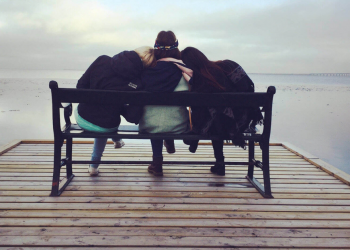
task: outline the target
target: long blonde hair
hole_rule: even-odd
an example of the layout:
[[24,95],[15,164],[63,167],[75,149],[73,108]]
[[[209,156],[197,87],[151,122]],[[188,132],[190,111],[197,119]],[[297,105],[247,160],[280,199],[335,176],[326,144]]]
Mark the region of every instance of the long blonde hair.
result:
[[142,61],[144,68],[151,67],[155,66],[156,62],[156,60],[154,54],[154,50],[152,47],[148,46],[141,46],[143,47],[136,48],[134,51],[138,54]]

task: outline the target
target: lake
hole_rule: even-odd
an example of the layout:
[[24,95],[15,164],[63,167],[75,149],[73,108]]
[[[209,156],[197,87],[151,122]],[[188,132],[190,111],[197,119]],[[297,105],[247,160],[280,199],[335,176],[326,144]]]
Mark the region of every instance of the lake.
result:
[[[249,74],[255,84],[257,92],[265,92],[268,86],[273,85],[277,90],[274,100],[271,142],[289,142],[305,150],[338,168],[350,174],[350,167],[348,163],[350,159],[350,134],[348,130],[350,119],[350,77],[346,76],[285,75],[261,74]],[[50,80],[56,80],[60,87],[74,88],[83,71],[65,70],[0,70],[0,128],[1,132],[0,145],[6,144],[14,139],[53,139],[51,116],[51,96],[48,84]]]

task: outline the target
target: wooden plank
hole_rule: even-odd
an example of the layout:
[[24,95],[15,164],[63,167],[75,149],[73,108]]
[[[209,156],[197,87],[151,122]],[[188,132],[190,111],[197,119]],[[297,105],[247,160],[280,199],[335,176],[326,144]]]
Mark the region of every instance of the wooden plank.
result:
[[24,236],[20,237],[14,236],[0,236],[1,245],[12,246],[23,246],[27,245],[46,246],[67,246],[78,245],[81,247],[87,247],[91,246],[98,247],[100,246],[105,247],[109,246],[124,247],[143,247],[147,246],[154,247],[162,246],[199,247],[203,246],[210,247],[294,247],[311,247],[315,246],[343,248],[350,246],[350,239],[344,238],[308,238],[302,240],[298,238],[274,238],[252,237],[215,237],[211,238],[207,237],[191,237],[153,236],[130,236],[126,237],[122,236],[54,236],[50,237],[40,236]]
[[[350,206],[350,200],[343,200],[305,199],[249,199],[251,198],[243,199],[244,198],[237,199],[215,198],[186,198],[164,197],[63,197],[65,196],[57,197],[42,196],[32,197],[0,196],[0,203],[90,203],[139,203],[184,204],[240,204],[263,205],[310,205],[308,206],[316,205],[329,206],[327,205],[340,206]],[[23,204],[24,207],[27,204]]]
[[[346,249],[348,243],[339,240],[350,240],[350,187],[320,170],[304,159],[293,156],[294,153],[281,146],[274,146],[271,152],[271,179],[274,199],[264,199],[245,178],[247,166],[228,166],[226,177],[215,176],[209,173],[209,166],[173,165],[164,165],[165,177],[156,179],[146,173],[146,166],[141,164],[123,166],[111,165],[101,165],[101,174],[96,178],[89,177],[84,164],[75,165],[73,171],[76,176],[61,197],[49,197],[52,172],[52,163],[41,161],[52,157],[53,144],[21,144],[1,157],[12,157],[11,162],[0,161],[0,238],[0,249],[35,249],[75,249],[88,249],[90,242],[83,237],[100,237],[91,249],[111,249],[115,248],[136,249],[226,249],[234,246],[237,249],[301,249],[307,247],[307,249]],[[107,149],[104,159],[119,159],[137,156],[149,160],[151,153],[149,144],[130,146],[121,150]],[[176,155],[164,155],[167,160],[181,157],[188,159],[211,158],[213,152],[211,146],[202,145],[195,156],[187,152],[187,147],[181,145]],[[92,148],[91,144],[74,144],[74,159],[89,159]],[[247,152],[238,148],[224,147],[231,149],[226,153],[228,161],[247,158]],[[131,242],[144,240],[145,244],[132,246]],[[67,238],[69,243],[61,243],[57,237]],[[256,177],[261,180],[260,171],[256,171]],[[127,240],[117,241],[118,237],[127,237]],[[22,243],[13,239],[24,237]],[[151,242],[153,236],[158,244]],[[201,238],[212,242],[207,244]],[[15,158],[21,160],[28,159],[19,163]],[[320,239],[330,242],[324,244]],[[65,168],[60,175],[64,176]]]
[[21,144],[22,141],[17,139],[18,140],[14,140],[0,147],[0,156],[4,154],[14,148]]
[[[280,162],[270,163],[271,168],[272,167],[281,167],[290,169],[293,168],[298,168],[298,169],[306,167],[315,166],[305,161],[303,162],[299,162],[294,164],[278,163]],[[44,162],[36,161],[38,162],[33,161],[23,162],[7,162],[3,161],[5,162],[0,162],[0,165],[10,165],[8,166],[15,165],[26,165],[28,166],[33,165],[37,166],[41,165],[44,166],[53,165],[53,163],[48,162]],[[210,166],[208,165],[197,165],[199,166],[190,165],[171,165],[166,164],[162,166],[164,167],[162,168],[166,168],[170,166],[173,168],[176,166],[180,169],[188,169],[189,167],[194,168],[199,168],[199,169],[204,166]],[[107,164],[110,166],[119,167],[123,167],[134,166],[137,164],[123,165],[122,166],[115,164]],[[248,167],[245,165],[237,165],[234,167]],[[76,164],[79,166],[87,166],[87,164]],[[138,166],[143,166],[144,168],[145,164],[138,164]],[[225,166],[230,168],[230,165]],[[101,164],[102,167],[105,164]]]
[[345,183],[345,184],[350,185],[350,175],[335,167],[327,163],[320,159],[311,159],[313,160],[308,160],[308,161],[321,169],[331,175]]
[[[286,171],[271,171],[271,178],[293,178],[297,177],[304,178],[313,179],[317,178],[322,179],[334,179],[334,177],[328,175],[327,173],[315,171],[313,172],[305,171],[298,173],[291,171],[284,170]],[[145,171],[148,168],[140,169],[122,169],[108,168],[100,167],[101,173],[105,176],[109,175],[126,177],[129,176],[149,176],[149,173]],[[164,169],[169,177],[189,177],[193,176],[200,177],[210,177],[214,176],[210,171],[209,166],[205,169],[201,170],[184,170],[168,169]],[[32,174],[41,173],[52,173],[52,168],[40,169],[23,168],[23,169],[18,168],[14,169],[13,168],[9,169],[8,168],[4,169],[0,168],[0,175],[3,176],[8,173],[18,174],[21,173],[34,173]],[[227,169],[225,177],[230,177],[240,175],[247,175],[247,169],[243,170],[233,170]],[[87,173],[87,167],[82,168],[75,168],[74,171],[75,174]],[[262,176],[262,171],[256,171],[256,176]],[[61,173],[65,171],[64,167]]]
[[[300,173],[296,173],[292,171],[279,171],[271,171],[271,179],[285,179],[296,178],[319,179],[325,179],[334,180],[335,178],[323,172],[316,172],[301,171]],[[0,168],[0,176],[48,176],[52,175],[52,169],[27,168],[3,169]],[[120,169],[106,168],[100,167],[101,175],[98,175],[103,177],[112,176],[126,177],[135,176],[149,176],[148,172],[145,171],[145,169]],[[205,169],[201,170],[183,170],[167,169],[163,169],[164,173],[166,171],[168,177],[210,177],[214,176],[210,171],[209,166]],[[247,174],[247,170],[233,170],[227,169],[225,177],[235,177],[239,175],[244,176]],[[86,176],[88,167],[78,168],[74,169],[74,174],[77,176]],[[256,177],[262,177],[261,171],[256,171]],[[61,173],[66,173],[65,168],[62,168]]]
[[310,159],[319,159],[319,158],[294,145],[288,142],[284,142],[283,141],[282,146],[290,151],[295,154],[305,159],[305,158]]
[[[36,145],[45,144],[54,144],[54,140],[35,139],[26,139],[22,140],[23,145],[24,144],[38,144]],[[94,140],[89,139],[83,140],[79,139],[75,139],[73,144],[93,144],[94,142]],[[282,143],[276,143],[270,142],[269,145],[272,146],[282,146]],[[131,142],[128,139],[128,143],[130,144],[139,146],[143,144]],[[200,142],[199,145],[210,145],[211,147],[211,143],[208,143]],[[106,142],[109,144],[113,144],[113,142],[109,140]],[[257,142],[256,145],[258,145]]]
[[[235,250],[257,250],[261,249],[268,250],[296,250],[294,249],[303,250],[318,250],[321,248],[294,248],[296,247],[290,248],[264,248],[254,248],[246,247],[242,248],[238,247],[234,247]],[[96,248],[92,247],[47,247],[46,245],[45,250],[61,250],[65,249],[70,250],[96,250]],[[155,249],[160,250],[174,250],[174,247],[128,247],[123,249],[132,250],[151,250]],[[5,250],[3,249],[10,250],[41,250],[44,248],[42,247],[8,247],[4,248],[0,247],[0,250]],[[183,247],[177,246],[176,249],[185,250],[208,250],[208,248],[194,247]],[[98,249],[106,249],[111,250],[120,249],[120,247],[110,247],[112,246],[105,247],[99,246]],[[226,250],[229,248],[225,247],[221,248],[222,247],[215,247],[215,250]],[[350,248],[341,248],[344,249],[350,249]]]
[[[295,190],[295,192],[301,192],[297,189],[309,189],[307,191],[318,190],[322,190],[326,193],[331,191],[347,193],[350,190],[346,185],[344,189],[343,184],[290,184],[278,183],[273,185],[274,187],[279,189],[275,191],[283,192],[287,190]],[[162,182],[154,182],[150,181],[144,182],[127,182],[105,181],[100,181],[96,180],[88,181],[79,180],[75,181],[74,180],[70,186],[91,186],[92,189],[95,186],[106,186],[106,188],[109,186],[151,186],[160,187],[165,186]],[[230,190],[234,190],[234,188],[241,188],[252,187],[251,183],[238,183],[230,182],[226,183],[218,182],[212,182],[208,183],[204,182],[167,182],[166,186],[170,187],[205,187],[228,188],[233,188]],[[4,186],[17,186],[22,184],[24,186],[51,186],[50,180],[48,177],[47,180],[39,182],[39,180],[35,181],[25,182],[26,181],[16,182],[15,180],[5,181],[0,182]],[[3,187],[2,189],[7,189]]]
[[[243,176],[235,178],[231,178],[223,176],[216,176],[204,178],[192,178],[178,177],[180,178],[172,177],[166,177],[166,172],[163,178],[159,178],[151,176],[147,177],[114,177],[110,176],[106,177],[91,177],[87,174],[86,176],[78,176],[74,181],[83,181],[116,182],[128,182],[132,181],[141,182],[184,182],[205,183],[210,186],[213,185],[217,185],[217,183],[239,183],[251,185]],[[306,187],[321,188],[330,188],[350,188],[337,179],[331,180],[322,180],[314,179],[316,180],[298,179],[273,179],[273,185],[281,184],[286,185],[292,188],[292,184],[304,184],[304,186],[296,185],[296,187],[302,188]],[[44,176],[34,177],[22,177],[0,176],[0,181],[50,181],[52,178]],[[259,180],[261,178],[256,178]]]
[[[155,187],[133,186],[97,186],[91,187],[91,185],[81,186],[77,186],[69,185],[66,189],[66,191],[138,191],[142,192],[146,191],[169,192],[169,191],[184,192],[210,192],[249,193],[255,193],[256,189],[252,187],[251,188],[243,187],[234,188],[232,187],[225,188],[203,187],[181,187],[177,186],[169,187]],[[315,189],[307,188],[309,189],[300,188],[290,189],[284,188],[282,189],[276,189],[275,193],[290,193],[294,194],[298,193],[303,194],[350,194],[350,190],[338,189]],[[42,186],[32,185],[30,186],[0,186],[0,191],[50,191],[52,186]]]
[[156,218],[158,219],[128,218],[0,218],[0,226],[45,226],[58,227],[62,226],[67,227],[67,226],[104,227],[122,227],[126,226],[143,227],[202,227],[231,228],[307,228],[324,229],[328,228],[333,229],[350,229],[350,221],[314,220],[261,220],[239,219],[200,219],[196,220],[188,219],[164,219]]
[[[53,161],[53,157],[28,157],[6,156],[0,157],[0,161],[3,164],[8,164],[14,162],[24,164],[29,164],[34,161],[37,162],[44,162],[47,164]],[[110,157],[106,156],[101,160],[108,161],[142,161],[151,162],[151,157],[135,157],[131,159],[128,157]],[[270,159],[271,163],[278,163],[286,165],[305,165],[304,159],[287,159],[283,161],[280,159],[274,159]],[[186,157],[181,157],[181,161],[190,162],[195,165],[201,162],[200,160],[194,158],[190,158],[190,156]],[[174,156],[170,157],[165,157],[163,164],[165,165],[168,164],[167,161],[178,161],[179,159]],[[226,161],[226,163],[233,162],[247,162],[247,158],[236,158],[231,161]],[[90,161],[90,158],[86,157],[77,157],[72,160],[77,161]],[[212,157],[205,162],[209,161],[215,163],[215,159]]]
[[234,212],[230,211],[172,211],[174,210],[166,211],[154,210],[150,211],[136,210],[101,210],[103,209],[95,210],[92,209],[88,210],[79,210],[64,209],[60,210],[0,210],[0,218],[14,218],[18,217],[29,218],[146,218],[179,219],[226,219],[224,218],[233,219],[264,219],[269,220],[273,219],[303,220],[346,220],[350,222],[350,213],[342,213],[334,212],[336,213],[324,212],[313,213],[307,212],[259,212],[251,211],[248,213],[245,211],[240,212],[238,211]]
[[[317,173],[320,175],[328,176],[328,174],[312,165],[311,164],[307,165],[283,166],[282,167],[280,163],[270,167],[271,173],[272,174],[279,170],[281,173],[298,174],[304,174],[306,171],[313,175]],[[162,169],[171,172],[182,172],[186,173],[190,172],[207,173],[210,168],[210,165],[200,165],[196,166],[190,165],[164,165]],[[132,165],[133,164],[127,165],[118,166],[115,164],[101,164],[100,167],[101,170],[110,170],[112,169],[118,172],[143,172],[146,167],[144,164]],[[15,172],[17,172],[17,169],[48,169],[52,170],[53,168],[52,164],[31,164],[29,165],[17,163],[18,164],[9,164],[11,165],[0,164],[0,169],[11,169]],[[232,165],[227,165],[226,170],[229,174],[233,171],[240,171],[247,172],[247,166],[239,165],[234,166]],[[80,165],[76,164],[73,168],[74,171],[78,169],[82,169],[87,170],[88,165]],[[65,167],[62,167],[62,170],[65,170]],[[258,173],[261,171],[255,171]]]
[[125,203],[121,204],[95,203],[92,204],[88,203],[26,203],[25,207],[19,203],[0,203],[0,209],[7,210],[11,209],[22,210],[36,210],[40,209],[47,210],[55,210],[70,209],[78,210],[82,209],[103,210],[152,210],[194,211],[239,211],[272,212],[311,212],[318,213],[329,212],[350,213],[350,206],[319,206],[315,205],[311,206],[303,205],[298,206],[296,205],[260,205],[262,206],[237,204],[234,207],[230,204],[211,204],[209,208],[207,204],[160,204],[162,203],[152,204]]
[[56,228],[48,226],[44,227],[0,227],[0,235],[5,236],[71,236],[69,235],[82,236],[96,235],[105,236],[126,236],[130,235],[137,236],[178,236],[201,237],[206,237],[210,236],[215,237],[221,236],[228,237],[248,237],[252,236],[257,237],[286,238],[350,238],[350,231],[345,229],[302,229],[302,228],[295,230],[280,228],[281,229],[259,228],[220,228],[218,231],[217,228],[204,228],[200,227],[196,228],[187,228],[185,229],[177,227],[169,227],[165,228],[159,227],[80,227],[58,227]]
[[296,147],[290,144],[286,144],[288,145],[284,147],[297,154],[301,156],[307,161],[326,172],[327,173],[335,177],[345,183],[345,184],[350,185],[350,175],[342,171],[328,163],[327,163],[320,159],[304,151],[302,153],[306,155],[301,155],[303,154],[297,152],[297,150],[302,151],[299,149],[295,149]]
[[[294,248],[296,247],[290,248],[259,248],[255,248],[246,247],[242,248],[238,247],[234,247],[235,250],[257,250],[261,249],[268,250],[296,250],[294,249],[303,250],[319,250],[319,248]],[[65,250],[63,249],[72,250],[96,250],[96,247],[52,247],[44,246],[45,250]],[[174,250],[174,247],[155,247],[151,246],[153,247],[130,247],[124,248],[122,249],[133,250],[151,250],[155,249],[160,250]],[[21,246],[20,248],[16,247],[0,247],[0,250],[43,250],[43,247],[23,247]],[[205,248],[199,247],[184,247],[176,246],[176,249],[185,250],[208,250],[208,248],[204,247]],[[98,246],[98,249],[114,250],[116,249],[120,250],[120,247],[115,247],[107,246],[109,247]],[[225,250],[230,249],[226,247],[220,248],[222,247],[216,247],[211,249],[220,250]],[[344,249],[350,249],[350,248],[341,248]]]
[[[139,191],[141,192],[146,191],[169,192],[167,191],[186,192],[242,192],[255,193],[256,189],[253,187],[249,188],[245,187],[244,188],[240,187],[236,188],[229,187],[225,188],[209,187],[181,187],[177,186],[173,187],[163,186],[154,186],[156,187],[151,186],[147,187],[143,186],[95,186],[93,187],[89,185],[85,186],[76,186],[70,185],[64,190],[69,191]],[[15,190],[21,190],[26,191],[35,190],[39,191],[40,190],[44,191],[45,190],[50,191],[52,187],[48,186],[0,186],[0,190],[8,191]]]
[[[209,192],[204,193],[202,192],[138,192],[138,193],[131,191],[71,191],[62,193],[61,196],[73,196],[92,197],[90,196],[110,197],[114,196],[119,197],[207,197],[216,198],[214,197],[239,198],[264,198],[258,193],[225,193],[215,192],[217,193]],[[0,191],[0,196],[49,196],[50,193],[47,191]],[[348,199],[350,198],[343,195],[335,195],[331,194],[337,199]]]
[[[277,247],[272,248],[266,247],[268,248],[262,247],[264,248],[258,247],[259,248],[252,247],[254,248],[248,247],[241,248],[239,247],[234,247],[235,250],[257,250],[261,249],[268,250],[296,250],[294,249],[303,250],[318,250],[321,248],[294,248],[296,247],[290,248],[275,248]],[[97,248],[91,247],[47,247],[46,245],[45,250],[61,250],[65,249],[70,250],[94,250]],[[132,250],[151,250],[155,249],[160,250],[174,250],[174,247],[128,247],[123,249]],[[44,248],[42,247],[23,247],[21,246],[20,248],[16,247],[8,247],[4,248],[0,247],[0,250],[6,249],[7,250],[41,250]],[[204,247],[205,248],[199,247],[183,247],[177,246],[176,249],[185,250],[208,250],[208,248]],[[98,249],[105,249],[109,250],[120,249],[120,247],[110,247],[112,246],[105,247],[99,246]],[[216,247],[211,249],[220,250],[226,250],[229,248],[223,247],[224,248],[219,247]],[[350,248],[340,248],[346,250],[350,249]],[[334,249],[339,249],[337,248],[331,248]]]
[[[341,183],[333,177],[328,175],[305,175],[289,175],[286,173],[278,175],[278,174],[271,175],[271,182],[278,180],[280,181],[285,180],[285,182],[297,182],[312,183],[307,181],[316,180],[322,183],[322,180],[326,180],[330,183]],[[30,172],[32,171],[28,170],[21,173],[17,172],[0,172],[0,177],[39,177],[48,177],[52,176],[52,170]],[[117,178],[126,177],[148,178],[151,175],[147,172],[134,172],[128,173],[122,172],[108,171],[108,172],[101,170],[99,177],[119,177]],[[173,173],[171,170],[169,174],[167,170],[166,177],[169,178],[209,178],[216,177],[211,173],[185,173],[187,172]],[[240,178],[244,179],[246,175],[245,171],[243,172],[235,172],[234,171],[226,173],[225,177],[228,178],[235,179]],[[75,177],[81,178],[88,177],[87,169],[74,171]],[[256,174],[255,177],[257,179],[262,179],[263,175],[261,174]],[[60,173],[64,176],[65,174],[65,170]]]

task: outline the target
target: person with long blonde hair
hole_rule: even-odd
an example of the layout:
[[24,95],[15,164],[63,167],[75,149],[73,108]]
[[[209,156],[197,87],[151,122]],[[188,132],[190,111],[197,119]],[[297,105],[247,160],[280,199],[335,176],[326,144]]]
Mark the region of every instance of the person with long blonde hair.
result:
[[[144,89],[143,88],[140,76],[145,69],[154,65],[155,63],[153,48],[145,46],[131,51],[124,51],[112,57],[104,55],[97,58],[90,66],[78,81],[77,88],[122,91],[136,91]],[[113,105],[98,105],[94,104],[80,103],[75,111],[75,117],[77,122],[80,127],[87,131],[99,133],[109,133],[117,131],[121,120],[120,116],[123,110],[123,106]],[[92,161],[100,161],[107,142],[107,138],[95,138],[93,150],[91,158]],[[97,176],[99,172],[98,168],[99,164],[90,164],[88,170],[91,176]],[[124,142],[120,139],[112,138],[115,149],[124,146]]]

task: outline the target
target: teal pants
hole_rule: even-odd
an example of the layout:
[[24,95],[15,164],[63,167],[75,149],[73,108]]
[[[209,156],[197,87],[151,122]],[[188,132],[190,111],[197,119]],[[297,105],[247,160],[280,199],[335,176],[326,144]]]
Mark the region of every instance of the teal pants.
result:
[[[107,133],[116,132],[118,129],[118,127],[114,128],[103,128],[87,121],[78,114],[78,110],[77,107],[74,111],[75,118],[78,125],[83,129],[87,131],[99,133]],[[91,161],[100,161],[104,151],[108,138],[95,138],[94,143],[93,151],[91,157]],[[98,168],[99,164],[91,164],[90,166],[94,168]],[[122,139],[112,138],[112,141],[116,142],[121,140]]]

